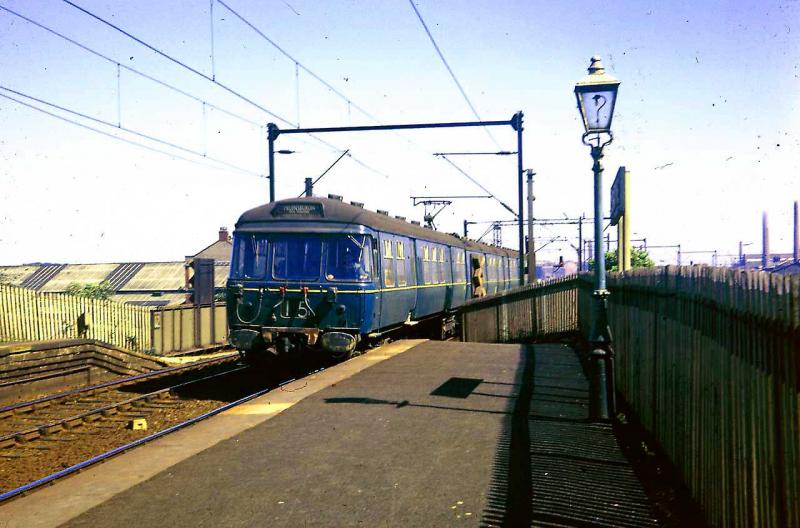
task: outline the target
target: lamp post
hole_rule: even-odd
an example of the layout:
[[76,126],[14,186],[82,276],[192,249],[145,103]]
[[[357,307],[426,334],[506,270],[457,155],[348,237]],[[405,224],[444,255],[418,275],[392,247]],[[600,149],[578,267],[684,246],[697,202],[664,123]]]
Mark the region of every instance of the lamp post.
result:
[[593,161],[594,185],[594,223],[595,287],[593,293],[593,313],[590,340],[591,349],[590,359],[594,369],[590,407],[590,417],[594,420],[609,420],[615,415],[615,404],[612,339],[607,314],[607,300],[609,293],[606,286],[605,253],[603,249],[603,217],[602,182],[603,168],[601,162],[603,155],[603,148],[613,141],[611,125],[618,89],[620,82],[605,72],[599,56],[593,56],[588,69],[589,74],[576,83],[574,90],[585,131],[581,141],[590,148]]

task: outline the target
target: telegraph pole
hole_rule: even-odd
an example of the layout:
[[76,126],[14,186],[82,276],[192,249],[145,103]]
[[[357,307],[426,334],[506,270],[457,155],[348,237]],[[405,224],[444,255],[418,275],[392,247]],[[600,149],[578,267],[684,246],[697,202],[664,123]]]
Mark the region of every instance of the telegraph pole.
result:
[[533,192],[533,178],[535,174],[532,169],[527,169],[528,213],[528,284],[536,284],[537,280],[535,247],[534,226],[533,203],[535,199]]
[[581,215],[578,224],[578,271],[584,271],[583,266],[584,257],[583,238],[582,226],[584,218],[584,215]]

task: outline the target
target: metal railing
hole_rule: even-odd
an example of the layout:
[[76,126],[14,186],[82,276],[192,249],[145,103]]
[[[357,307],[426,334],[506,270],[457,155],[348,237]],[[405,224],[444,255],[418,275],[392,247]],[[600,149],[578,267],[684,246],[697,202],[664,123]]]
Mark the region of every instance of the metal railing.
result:
[[[800,300],[800,278],[719,268],[670,266],[659,268],[641,269],[608,276],[610,325],[613,333],[617,387],[680,471],[689,489],[705,510],[709,523],[719,526],[800,526]],[[528,340],[571,331],[589,335],[592,283],[587,275],[525,287],[467,303],[461,312],[462,336],[465,340],[499,342]]]
[[578,277],[557,278],[542,284],[523,286],[485,297],[469,300],[460,308],[461,336],[463,341],[492,342],[520,342],[556,334],[581,331],[578,314],[577,289]]

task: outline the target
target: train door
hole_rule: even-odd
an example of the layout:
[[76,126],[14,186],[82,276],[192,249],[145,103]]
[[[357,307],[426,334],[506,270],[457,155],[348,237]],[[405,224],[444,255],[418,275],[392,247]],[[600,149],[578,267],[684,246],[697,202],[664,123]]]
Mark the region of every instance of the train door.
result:
[[370,329],[373,330],[380,328],[380,317],[382,305],[382,296],[381,292],[383,287],[383,264],[381,247],[382,241],[377,234],[373,239],[372,260],[372,269],[374,290],[371,294],[372,300],[372,316],[370,325]]
[[487,293],[485,283],[484,265],[485,259],[482,254],[474,253],[470,253],[469,258],[470,276],[472,297],[484,297]]
[[443,261],[442,266],[443,281],[445,285],[445,290],[444,309],[449,310],[453,305],[453,291],[454,287],[453,272],[453,268],[454,260],[450,246],[445,246],[441,249],[440,249]]
[[487,294],[490,295],[496,291],[496,276],[494,266],[494,261],[493,256],[486,254],[483,261],[484,267],[485,286]]
[[397,313],[404,321],[410,318],[414,313],[416,306],[416,276],[414,258],[413,243],[410,239],[402,237],[397,237],[394,239],[396,274],[396,285],[398,289],[397,300]]
[[463,248],[453,247],[450,248],[452,287],[453,292],[451,307],[457,307],[462,305],[466,298],[466,291],[465,276],[466,278],[465,252]]
[[382,267],[381,284],[381,296],[380,326],[385,327],[392,324],[393,320],[391,312],[392,302],[396,288],[396,271],[394,242],[393,238],[385,234],[381,234],[380,239],[380,258]]

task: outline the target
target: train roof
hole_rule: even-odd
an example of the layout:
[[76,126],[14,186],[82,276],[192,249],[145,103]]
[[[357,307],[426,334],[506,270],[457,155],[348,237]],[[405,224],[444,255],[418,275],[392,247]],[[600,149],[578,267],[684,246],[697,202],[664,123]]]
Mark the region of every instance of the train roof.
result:
[[266,224],[276,222],[284,223],[305,222],[309,221],[350,225],[362,225],[380,231],[399,234],[421,239],[462,247],[476,251],[497,253],[517,258],[519,252],[507,248],[494,246],[429,229],[388,215],[364,209],[361,205],[348,204],[337,198],[309,197],[283,200],[266,204],[247,211],[241,215],[235,226],[237,230],[244,228],[249,224]]

